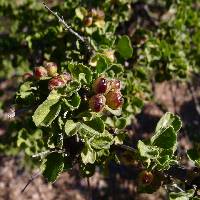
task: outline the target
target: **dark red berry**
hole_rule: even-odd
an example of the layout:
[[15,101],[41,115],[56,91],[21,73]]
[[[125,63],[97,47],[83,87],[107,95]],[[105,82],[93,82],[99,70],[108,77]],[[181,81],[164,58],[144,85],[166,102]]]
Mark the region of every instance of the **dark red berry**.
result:
[[120,91],[111,91],[107,93],[106,96],[106,103],[110,108],[116,110],[114,109],[118,109],[122,106],[123,102],[123,98],[122,95]]
[[55,76],[49,81],[48,85],[48,89],[50,90],[57,89],[63,87],[70,81],[71,81],[71,75],[68,73],[63,73],[63,74]]
[[66,83],[63,78],[59,75],[54,77],[49,81],[48,85],[48,89],[51,90],[60,88],[65,86]]
[[84,20],[84,25],[88,27],[92,25],[93,21],[93,18],[91,17],[85,17]]
[[52,77],[56,75],[57,73],[57,68],[58,68],[56,63],[52,62],[46,62],[45,65],[44,65],[47,71],[48,76],[51,76]]
[[139,174],[139,183],[141,184],[148,185],[152,183],[154,178],[152,173],[145,170],[143,171]]
[[99,94],[92,96],[89,101],[89,106],[92,110],[92,111],[96,112],[100,112],[103,111],[104,107],[105,107],[106,99],[104,96],[105,95]]
[[98,94],[99,93],[106,93],[109,88],[108,87],[108,80],[102,77],[98,77],[100,78],[97,78],[94,82],[92,86],[94,93]]
[[35,67],[34,70],[34,77],[39,80],[40,79],[47,76],[47,71],[44,67],[40,66],[41,67]]
[[29,72],[23,74],[23,79],[24,81],[33,77],[33,74]]
[[117,80],[115,79],[110,81],[110,86],[111,90],[115,90],[113,91],[117,90],[120,90],[121,88],[121,84],[120,80]]

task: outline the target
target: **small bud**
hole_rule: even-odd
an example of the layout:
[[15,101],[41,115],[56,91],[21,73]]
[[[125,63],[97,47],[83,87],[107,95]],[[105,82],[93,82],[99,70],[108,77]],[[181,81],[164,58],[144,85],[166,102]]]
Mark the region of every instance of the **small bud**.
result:
[[25,73],[24,73],[22,78],[23,78],[24,81],[33,77],[33,74],[29,72]]
[[112,62],[114,62],[115,59],[114,52],[113,50],[107,50],[102,53]]
[[104,20],[105,18],[105,14],[103,10],[98,9],[97,11],[97,15],[96,16],[98,20]]
[[102,77],[98,77],[100,78],[97,78],[94,82],[92,86],[93,90],[96,94],[101,93],[106,93],[109,87],[108,86],[108,80]]
[[93,18],[91,17],[85,17],[84,20],[84,25],[88,27],[92,25],[93,21]]
[[43,77],[46,77],[47,75],[47,71],[44,67],[40,66],[41,67],[35,67],[34,70],[34,77],[39,80]]
[[52,77],[56,75],[57,73],[57,68],[58,68],[56,63],[52,62],[46,62],[45,65],[44,65],[47,71],[48,76],[51,76]]
[[89,101],[89,106],[92,110],[92,111],[96,112],[100,112],[103,111],[104,107],[105,107],[106,99],[104,96],[105,95],[99,94],[92,96]]
[[117,91],[118,89],[118,92],[121,88],[121,84],[120,80],[117,80],[115,79],[110,81],[110,86],[111,90]]
[[66,72],[65,71],[62,75],[61,73],[61,77],[65,80],[64,81],[67,83],[72,80],[72,78],[70,74]]
[[107,93],[106,96],[106,103],[108,106],[109,107],[114,110],[118,109],[122,106],[123,102],[123,98],[121,92],[119,91],[111,91]]
[[89,12],[88,16],[92,17],[96,17],[97,15],[97,10],[94,8],[92,8]]
[[144,185],[148,185],[152,183],[154,178],[152,173],[145,170],[140,173],[138,179],[139,177],[139,183]]

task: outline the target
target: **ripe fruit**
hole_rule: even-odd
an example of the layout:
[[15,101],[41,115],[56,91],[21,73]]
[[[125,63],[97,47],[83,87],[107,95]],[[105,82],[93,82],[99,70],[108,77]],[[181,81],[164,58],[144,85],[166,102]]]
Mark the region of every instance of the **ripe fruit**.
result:
[[154,178],[152,173],[145,170],[140,173],[138,179],[139,177],[139,183],[141,184],[148,185],[152,183]]
[[107,93],[106,96],[106,103],[108,106],[109,107],[114,110],[118,109],[122,106],[123,102],[123,98],[121,92],[119,91],[111,91]]
[[121,84],[120,80],[117,80],[115,79],[110,81],[110,86],[111,90],[115,90],[114,91],[122,89],[121,88]]
[[108,84],[109,82],[108,80],[102,77],[98,77],[100,78],[97,78],[94,82],[92,86],[93,90],[96,94],[101,93],[106,93],[109,88],[108,86],[110,85]]
[[52,77],[56,75],[57,73],[57,68],[58,68],[56,63],[52,62],[46,62],[45,65],[44,65],[47,71],[48,76],[51,76]]
[[43,77],[46,77],[47,75],[47,71],[44,67],[40,66],[41,67],[35,67],[34,70],[34,77],[39,80],[40,79]]
[[51,90],[63,87],[66,83],[63,78],[59,75],[54,77],[49,81],[48,85],[48,89]]
[[63,87],[70,81],[71,81],[71,75],[68,73],[63,73],[63,74],[55,76],[49,81],[48,85],[48,89],[50,90],[57,89]]
[[89,101],[89,106],[92,110],[92,111],[96,112],[100,112],[103,111],[104,107],[105,107],[106,99],[104,96],[105,95],[99,94],[92,96]]
[[93,21],[93,18],[91,17],[85,17],[84,20],[84,25],[88,27],[92,25]]

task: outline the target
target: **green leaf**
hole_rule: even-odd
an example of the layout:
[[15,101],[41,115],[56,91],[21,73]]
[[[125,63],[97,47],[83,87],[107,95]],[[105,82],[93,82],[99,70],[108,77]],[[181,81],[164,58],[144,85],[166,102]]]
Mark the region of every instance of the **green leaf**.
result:
[[108,66],[107,62],[105,57],[101,55],[98,55],[97,63],[96,68],[96,69],[98,73],[102,73],[107,70]]
[[86,121],[85,124],[92,128],[96,131],[101,132],[99,133],[103,133],[105,129],[105,125],[103,121],[100,117],[95,117],[97,118],[94,118],[90,121]]
[[138,147],[137,145],[139,152],[140,156],[147,158],[154,159],[158,157],[159,153],[159,149],[153,146],[144,144],[140,139],[138,142]]
[[182,125],[180,118],[172,113],[168,112],[159,120],[159,122],[157,124],[155,132],[156,134],[169,127],[170,126],[172,126],[175,132],[178,132],[180,129]]
[[190,190],[183,192],[176,192],[178,193],[174,192],[171,192],[169,195],[169,200],[188,200],[194,196],[195,190],[194,189],[190,189]]
[[87,144],[85,144],[85,146],[81,153],[81,155],[82,161],[85,165],[89,163],[93,164],[95,162],[96,158],[96,152]]
[[61,105],[58,103],[50,107],[50,111],[43,121],[42,120],[41,126],[43,126],[47,127],[51,125],[51,124],[56,118],[59,114],[61,110]]
[[198,150],[196,149],[191,149],[187,151],[187,156],[188,156],[190,160],[194,162],[196,166],[200,167],[200,154]]
[[177,137],[176,133],[173,128],[174,127],[168,127],[168,128],[161,132],[162,133],[156,134],[151,138],[151,141],[152,145],[158,146],[158,147],[166,149],[172,148],[176,145],[177,141]]
[[133,53],[133,49],[131,43],[131,42],[128,36],[125,35],[123,36],[119,39],[116,49],[117,47],[117,50],[124,59],[127,59],[132,57]]
[[87,10],[83,7],[79,7],[75,9],[75,13],[78,18],[82,20],[84,19],[84,18],[87,14]]
[[117,118],[115,122],[115,127],[119,129],[124,129],[126,125],[126,121],[127,122],[125,118]]
[[72,111],[78,108],[81,102],[81,99],[78,93],[73,94],[69,99],[63,99],[63,101],[65,104],[69,109],[70,110]]
[[48,155],[46,159],[47,159],[45,163],[44,164],[44,169],[43,174],[46,179],[47,177],[48,182],[55,182],[56,180],[63,170],[64,166],[64,156],[62,154],[56,153],[52,153]]
[[76,134],[79,129],[80,125],[80,123],[78,122],[76,123],[72,120],[67,120],[65,124],[65,131],[66,135],[70,137]]
[[68,65],[69,72],[70,71],[74,78],[75,78],[79,81],[83,81],[84,83],[89,84],[92,80],[92,71],[86,66],[82,64],[78,64],[70,63]]
[[96,135],[94,138],[90,140],[90,143],[93,148],[98,150],[105,149],[109,149],[110,147],[113,143],[113,136],[107,132],[105,132],[99,135]]
[[171,148],[175,148],[177,137],[177,133],[180,129],[182,124],[181,125],[181,121],[179,117],[169,112],[167,112],[159,121],[156,127],[155,133],[151,139],[151,144],[152,144],[165,149]]
[[[58,112],[60,109],[59,105],[56,110],[55,107],[51,107],[54,105],[60,100],[60,95],[54,91],[55,92],[51,92],[46,100],[36,109],[32,118],[33,118],[33,122],[34,122],[36,126],[40,126],[43,125],[45,126],[52,122],[58,114]],[[55,116],[52,115],[55,114]]]

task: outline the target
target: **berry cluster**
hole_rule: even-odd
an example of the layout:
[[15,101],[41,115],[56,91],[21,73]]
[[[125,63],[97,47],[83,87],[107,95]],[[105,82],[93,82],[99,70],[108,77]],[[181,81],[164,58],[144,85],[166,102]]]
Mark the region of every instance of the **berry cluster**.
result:
[[99,9],[92,8],[84,18],[83,22],[85,26],[90,27],[88,26],[92,26],[95,22],[100,22],[104,23],[105,15],[104,11],[103,11]]
[[65,86],[72,78],[70,74],[65,72],[66,73],[59,74],[57,73],[58,69],[58,67],[56,63],[52,62],[46,62],[45,61],[44,66],[35,67],[33,75],[30,73],[25,73],[23,77],[25,79],[23,80],[33,77],[37,80],[40,80],[46,78],[51,77],[51,78],[48,83],[48,89],[51,90],[60,88]]
[[92,88],[95,95],[92,96],[89,101],[89,107],[95,112],[101,112],[105,108],[105,104],[106,105],[112,109],[114,110],[118,109],[122,106],[123,102],[123,98],[121,93],[120,91],[121,87],[121,83],[119,80],[113,79],[114,80],[109,80],[103,77],[98,77],[93,83]]

